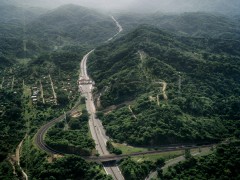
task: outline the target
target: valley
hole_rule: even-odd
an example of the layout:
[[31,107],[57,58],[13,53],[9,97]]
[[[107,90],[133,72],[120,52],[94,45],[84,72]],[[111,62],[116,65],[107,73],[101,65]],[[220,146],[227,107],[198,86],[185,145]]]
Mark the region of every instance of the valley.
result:
[[[53,8],[53,2],[51,7],[33,7],[29,6],[28,1],[18,1],[13,0],[0,2],[0,128],[0,179],[94,179],[115,180],[174,179],[225,179],[229,177],[237,180],[239,176],[240,110],[240,45],[239,14],[234,11],[230,12],[228,8],[235,10],[233,6],[226,7],[226,11],[205,11],[169,12],[153,11],[155,2],[148,3],[145,10],[135,11],[139,6],[130,6],[124,10],[116,9],[111,6],[101,9],[102,6],[91,8],[73,4],[66,4]],[[203,3],[211,9],[217,2],[211,4]],[[146,11],[151,6],[152,11]]]

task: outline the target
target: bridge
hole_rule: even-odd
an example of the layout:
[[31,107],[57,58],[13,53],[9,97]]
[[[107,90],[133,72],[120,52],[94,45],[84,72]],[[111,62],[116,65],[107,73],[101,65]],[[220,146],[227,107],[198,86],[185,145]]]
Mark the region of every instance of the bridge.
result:
[[208,145],[203,145],[199,146],[195,145],[188,146],[170,147],[165,147],[159,150],[149,151],[133,153],[129,154],[119,155],[113,155],[97,156],[93,156],[83,157],[85,160],[97,162],[107,162],[116,161],[129,157],[135,157],[147,155],[154,155],[163,153],[167,152],[183,150],[190,149],[203,148],[215,146],[217,144],[210,144]]
[[80,85],[93,84],[93,81],[89,79],[81,79],[79,80],[78,81],[79,86]]

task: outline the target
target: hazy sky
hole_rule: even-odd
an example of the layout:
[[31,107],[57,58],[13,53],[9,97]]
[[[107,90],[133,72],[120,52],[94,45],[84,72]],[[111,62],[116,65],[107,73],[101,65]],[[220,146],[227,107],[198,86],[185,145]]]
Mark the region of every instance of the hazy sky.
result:
[[[70,3],[74,4],[78,4],[84,6],[96,8],[107,9],[123,9],[132,5],[134,1],[135,2],[138,0],[1,0],[3,1],[11,1],[16,3],[17,4],[24,4],[28,6],[39,6],[46,7],[50,8],[59,6],[65,4],[70,4]],[[0,0],[0,2],[2,1]]]
[[98,9],[113,10],[127,10],[141,12],[147,11],[148,12],[153,12],[158,11],[169,12],[200,11],[207,11],[230,12],[234,12],[239,13],[240,9],[240,0],[0,0],[0,3],[5,1],[6,2],[13,2],[16,4],[23,3],[28,6],[40,6],[48,8],[51,8],[70,3]]

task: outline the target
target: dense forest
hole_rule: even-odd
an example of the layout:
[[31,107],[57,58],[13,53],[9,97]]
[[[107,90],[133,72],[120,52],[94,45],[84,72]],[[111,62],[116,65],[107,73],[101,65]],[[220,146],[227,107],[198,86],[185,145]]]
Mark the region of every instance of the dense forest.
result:
[[[15,163],[15,150],[17,146],[25,136],[21,160],[21,165],[30,178],[34,178],[43,179],[39,176],[43,169],[48,168],[46,160],[47,154],[39,152],[32,144],[34,135],[40,126],[72,108],[79,100],[79,95],[77,83],[79,72],[79,64],[83,56],[89,49],[93,45],[98,44],[105,40],[116,32],[115,24],[112,20],[110,16],[85,8],[79,6],[69,5],[63,6],[51,11],[40,8],[35,8],[19,7],[7,2],[5,3],[0,3],[0,70],[0,125],[2,130],[0,134],[1,139],[0,146],[0,179],[8,179],[21,178],[22,174]],[[89,136],[87,124],[88,116],[84,110],[80,119],[71,119],[69,122],[70,130],[62,132],[67,140],[73,141],[68,146],[74,145],[84,149],[85,153],[90,154],[95,144]],[[100,166],[85,162],[83,159],[76,158],[81,165],[83,160],[86,164],[81,171],[85,171],[87,175],[82,174],[85,178],[92,179],[106,176],[102,174]],[[57,166],[62,163],[68,164],[72,161],[64,158],[61,162],[57,161],[54,166]],[[73,142],[77,135],[80,141]],[[50,132],[55,138],[56,134],[51,131]],[[93,166],[91,171],[89,166]],[[58,143],[61,144],[59,139]]]
[[103,168],[99,165],[95,163],[91,163],[87,162],[80,157],[78,156],[68,156],[54,162],[50,164],[48,163],[43,165],[43,167],[38,169],[38,171],[36,175],[36,179],[46,179],[51,180],[56,179],[56,180],[75,179],[97,180],[100,179],[111,180],[112,178],[101,171],[102,169]]
[[1,98],[0,107],[0,126],[1,130],[0,135],[0,179],[9,178],[9,179],[13,179],[15,178],[13,174],[13,169],[11,165],[7,159],[8,158],[8,154],[14,152],[16,147],[22,139],[24,137],[25,129],[25,120],[24,120],[22,115],[23,109],[21,101],[21,94],[20,96],[21,91],[17,93],[10,92],[2,90],[0,90],[0,100]]
[[131,159],[132,158],[128,158],[123,160],[120,162],[121,173],[122,172],[126,180],[144,180],[150,172],[152,170],[156,169],[156,164],[150,161],[137,162]]
[[49,44],[54,46],[65,46],[73,43],[79,45],[95,45],[100,43],[104,41],[116,33],[116,28],[114,23],[109,16],[90,9],[79,6],[73,5],[64,5],[52,11],[48,12],[44,14],[27,25],[26,30],[27,34],[32,39],[36,39],[41,42]]
[[[96,163],[86,161],[79,156],[69,155],[62,157],[50,157],[46,158],[46,154],[37,149],[30,143],[26,141],[23,147],[24,149],[22,159],[22,165],[27,169],[27,173],[30,179],[36,179],[40,180],[41,179],[58,180],[58,179],[62,180],[70,178],[73,179],[104,179],[109,180],[113,178],[104,174],[102,170],[102,166]],[[31,156],[26,155],[31,152]]]
[[102,119],[108,134],[113,137],[116,141],[139,145],[151,145],[171,143],[184,143],[215,142],[223,139],[227,137],[237,135],[239,126],[238,120],[240,115],[238,110],[240,106],[240,89],[238,88],[240,73],[239,59],[240,51],[240,42],[236,40],[230,40],[206,38],[194,38],[177,36],[158,29],[146,26],[142,26],[125,36],[113,42],[96,49],[89,63],[89,70],[93,79],[96,81],[97,88],[96,93],[100,92],[102,109],[107,108],[112,105],[116,105],[120,104],[120,108],[107,114]]
[[[153,149],[160,145],[179,144],[193,144],[216,143],[224,140],[225,144],[220,145],[215,152],[205,157],[197,158],[190,157],[186,161],[168,169],[166,174],[159,173],[159,179],[183,179],[187,177],[195,179],[224,179],[228,177],[239,179],[239,142],[228,144],[227,138],[240,138],[240,86],[240,43],[239,16],[234,17],[201,12],[177,14],[164,14],[157,12],[153,14],[114,14],[124,30],[120,37],[108,42],[105,41],[117,33],[117,26],[109,14],[105,14],[99,11],[75,5],[64,5],[52,10],[34,7],[17,6],[15,1],[4,1],[0,3],[0,159],[0,179],[22,179],[21,166],[30,179],[113,179],[105,174],[102,165],[86,161],[79,156],[72,156],[50,155],[38,149],[34,143],[34,136],[40,127],[44,124],[63,114],[67,115],[65,120],[55,124],[45,135],[45,141],[49,146],[62,152],[84,155],[98,155],[94,149],[95,144],[90,136],[88,124],[89,117],[84,104],[85,99],[81,98],[78,90],[79,64],[83,56],[90,50],[98,46],[88,60],[88,71],[95,83],[94,93],[98,110],[97,115],[102,121],[110,138],[106,145],[110,153],[121,154],[123,151],[114,146],[115,142],[128,144],[136,146],[147,146]],[[138,161],[128,158],[122,160],[118,163],[121,170],[126,179],[145,179],[151,171],[159,170],[164,164],[163,159],[152,161]],[[80,102],[78,116],[64,113]],[[24,141],[20,152],[20,167],[16,159],[15,151],[20,141]]]
[[34,8],[25,8],[7,4],[0,4],[1,14],[0,23],[1,21],[0,30],[0,55],[21,58],[32,58],[50,51],[55,51],[66,46],[92,46],[103,42],[110,37],[115,34],[117,30],[115,25],[110,16],[104,14],[90,9],[75,5],[65,5],[50,11]]
[[199,179],[203,180],[210,179],[231,179],[236,180],[240,178],[239,173],[240,175],[240,157],[239,142],[233,142],[229,144],[223,144],[217,147],[217,149],[212,154],[198,158],[191,157],[185,161],[178,164],[174,166],[169,168],[166,174],[159,174],[159,178],[164,180],[177,179]]
[[147,16],[142,14],[135,13],[137,14],[129,13],[117,14],[119,21],[126,30],[125,33],[135,29],[137,25],[138,26],[142,24],[146,24],[154,26],[160,29],[163,29],[169,32],[171,32],[181,36],[199,37],[212,38],[231,39],[235,39],[235,40],[240,38],[239,22],[238,16],[226,16],[222,14],[218,13],[196,12],[189,12],[177,14],[178,13],[172,13],[166,14],[159,12],[154,13]]
[[62,121],[58,123],[51,129],[48,132],[45,140],[47,145],[61,152],[71,153],[79,155],[79,154],[84,156],[89,155],[91,155],[93,148],[94,150],[95,144],[93,140],[89,135],[88,126],[88,112],[84,109],[83,109],[80,116],[75,118],[71,117],[66,117],[65,121]]

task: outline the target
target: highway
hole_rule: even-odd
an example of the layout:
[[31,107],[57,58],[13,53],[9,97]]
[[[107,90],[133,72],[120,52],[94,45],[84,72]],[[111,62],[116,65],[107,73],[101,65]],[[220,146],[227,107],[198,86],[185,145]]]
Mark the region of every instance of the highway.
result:
[[38,131],[35,136],[35,143],[38,147],[39,149],[43,150],[48,153],[53,154],[61,154],[63,153],[59,152],[58,151],[53,149],[46,145],[46,143],[44,141],[44,137],[46,133],[49,129],[50,128],[57,122],[58,122],[64,119],[65,117],[65,115],[61,115],[61,116],[49,122],[41,127]]
[[[89,122],[90,131],[93,139],[94,139],[96,145],[96,149],[101,157],[102,156],[110,155],[106,147],[106,143],[109,138],[106,136],[105,131],[100,120],[96,118],[95,113],[96,113],[96,109],[94,103],[92,95],[92,91],[94,83],[95,82],[91,81],[87,73],[87,62],[89,55],[95,50],[93,49],[84,56],[80,64],[79,85],[79,90],[86,99],[86,106],[87,110],[90,115]],[[38,131],[35,136],[35,144],[41,149],[48,153],[53,154],[63,154],[63,153],[51,148],[52,147],[47,146],[45,142],[44,141],[44,136],[50,127],[52,127],[55,123],[60,121],[64,119],[66,115],[62,115],[59,117],[54,119],[41,127]],[[112,163],[106,162],[103,165],[106,172],[108,174],[112,176],[114,180],[123,180],[124,178],[121,173],[116,163]],[[113,39],[116,36],[123,30],[121,26],[112,15],[111,17],[116,24],[119,30],[118,31],[113,37],[108,40],[109,41]],[[70,113],[75,110],[74,109],[74,107],[71,111],[70,111],[66,113]],[[89,158],[84,158],[87,159]]]
[[[157,154],[165,152],[199,147],[200,146],[194,146],[188,147],[190,146],[168,147],[162,148],[161,150],[145,152],[134,153],[126,155],[111,155],[108,151],[106,147],[106,143],[109,137],[107,137],[104,129],[100,120],[95,117],[96,110],[93,99],[92,91],[93,89],[94,83],[89,77],[87,71],[87,65],[88,57],[94,52],[94,48],[86,54],[83,58],[80,64],[79,83],[79,90],[86,99],[86,107],[89,114],[89,126],[92,137],[95,141],[96,149],[99,153],[99,157],[95,156],[89,157],[82,157],[87,160],[98,162],[102,162],[106,173],[112,176],[114,180],[123,180],[124,178],[121,173],[118,167],[114,161],[131,156],[140,156],[150,154]],[[53,149],[45,144],[44,140],[44,136],[50,127],[52,127],[55,123],[60,121],[64,119],[66,115],[61,115],[60,117],[56,118],[44,125],[40,128],[35,136],[35,144],[41,149],[50,154],[65,154],[57,150]],[[108,40],[109,41],[111,40],[122,31],[122,28],[118,22],[112,17],[116,24],[119,29],[118,33]],[[66,113],[75,112],[75,107],[70,111]],[[212,146],[211,144],[207,146]]]
[[[100,156],[108,155],[110,154],[107,149],[106,146],[106,142],[110,139],[106,136],[105,131],[100,120],[95,117],[96,110],[93,98],[92,92],[94,83],[89,77],[87,73],[87,61],[89,56],[93,51],[94,53],[94,49],[93,49],[84,56],[81,62],[80,66],[81,72],[79,76],[79,90],[84,97],[85,95],[86,101],[86,106],[87,110],[90,115],[89,120],[89,126],[92,137],[94,139],[95,143],[95,147],[98,152]],[[121,172],[116,164],[117,163],[103,163],[104,168],[107,174],[111,175],[112,176],[114,180],[123,180],[124,178],[121,173]],[[117,28],[118,26],[118,32],[111,38],[107,40],[109,41],[111,40],[120,33],[123,29],[113,16],[111,16],[111,17],[116,24]]]
[[108,42],[112,40],[117,36],[119,36],[117,35],[123,31],[123,28],[122,27],[117,20],[112,16],[111,17],[114,22],[115,22],[117,27],[118,27],[118,31],[113,37],[109,38],[106,42]]
[[[105,156],[110,154],[107,149],[106,147],[106,143],[109,138],[106,135],[103,127],[102,124],[99,119],[97,119],[95,115],[96,111],[96,110],[93,99],[92,92],[93,87],[93,83],[90,79],[87,73],[87,62],[89,55],[95,50],[92,50],[84,56],[81,62],[81,68],[80,66],[81,71],[81,75],[79,78],[79,89],[81,93],[86,99],[86,106],[87,110],[90,115],[89,120],[89,125],[91,134],[93,139],[94,139],[96,147],[95,147],[98,152],[100,156]],[[103,163],[104,168],[107,174],[111,175],[115,180],[120,180],[124,179],[118,167],[115,163]]]

